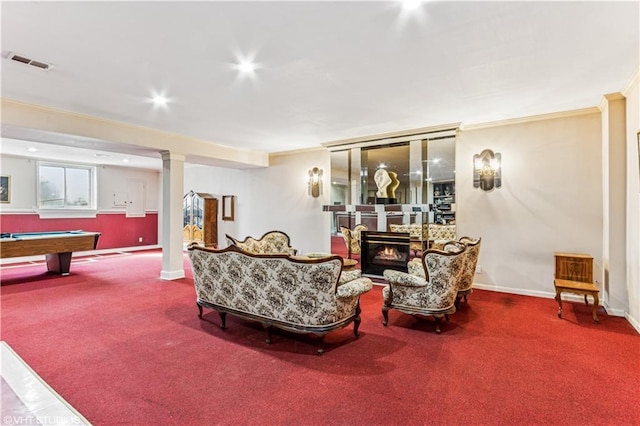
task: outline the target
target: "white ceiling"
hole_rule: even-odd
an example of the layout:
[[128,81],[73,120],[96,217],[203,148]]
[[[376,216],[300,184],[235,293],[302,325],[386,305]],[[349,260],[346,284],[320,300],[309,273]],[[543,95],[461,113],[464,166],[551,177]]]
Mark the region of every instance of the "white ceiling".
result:
[[[223,145],[273,152],[312,147],[325,142],[457,122],[471,124],[597,106],[605,94],[621,91],[639,69],[639,2],[425,2],[410,14],[397,1],[173,2],[1,2],[2,97],[190,136]],[[55,65],[51,71],[45,71],[5,59],[10,51]],[[234,67],[240,59],[252,58],[259,66],[253,76],[240,75]],[[173,100],[166,109],[154,108],[147,99],[159,91]],[[22,139],[17,135],[3,127],[3,136]],[[11,144],[4,141],[2,148],[7,153]],[[82,141],[65,144],[86,146]]]

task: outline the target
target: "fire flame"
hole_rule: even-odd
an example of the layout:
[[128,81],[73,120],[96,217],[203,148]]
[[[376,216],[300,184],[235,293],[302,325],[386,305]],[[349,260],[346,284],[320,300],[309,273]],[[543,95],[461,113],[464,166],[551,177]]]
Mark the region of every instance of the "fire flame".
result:
[[400,258],[399,254],[396,248],[392,247],[385,246],[383,250],[382,250],[378,253],[378,257],[382,259],[389,260],[396,260]]

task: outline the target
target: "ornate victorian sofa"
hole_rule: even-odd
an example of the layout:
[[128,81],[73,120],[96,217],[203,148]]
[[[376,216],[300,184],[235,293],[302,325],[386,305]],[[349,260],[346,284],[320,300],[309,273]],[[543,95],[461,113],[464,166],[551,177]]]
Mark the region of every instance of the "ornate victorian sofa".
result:
[[388,325],[388,312],[391,308],[407,314],[433,316],[436,320],[436,333],[440,333],[440,320],[456,311],[456,298],[458,291],[458,280],[463,269],[465,252],[467,248],[465,244],[457,242],[445,243],[444,250],[430,249],[426,251],[420,261],[423,265],[424,275],[420,276],[393,270],[385,270],[383,274],[388,283],[383,289],[383,297],[384,303],[382,309],[383,319],[383,325]]
[[428,224],[389,224],[389,228],[390,232],[398,232],[409,233],[412,241],[411,244],[411,250],[418,251],[422,250],[422,242],[432,241],[432,247],[441,249],[446,241],[455,240],[456,238],[456,224],[440,224],[430,223]]
[[298,251],[292,247],[291,248],[290,238],[287,234],[281,231],[269,231],[259,238],[256,239],[250,236],[241,241],[235,238],[225,234],[228,245],[234,245],[245,251],[256,254],[282,254],[295,255]]
[[314,259],[308,258],[296,258],[281,254],[265,255],[248,253],[233,245],[221,250],[191,245],[188,250],[192,268],[200,319],[204,307],[216,310],[221,317],[221,328],[225,328],[226,313],[263,323],[267,330],[267,343],[271,343],[271,328],[275,327],[299,333],[311,333],[321,336],[319,354],[323,353],[323,337],[328,332],[354,323],[354,333],[357,338],[360,319],[359,296],[372,288],[371,279],[360,277],[360,271],[342,272],[343,260],[338,256]]

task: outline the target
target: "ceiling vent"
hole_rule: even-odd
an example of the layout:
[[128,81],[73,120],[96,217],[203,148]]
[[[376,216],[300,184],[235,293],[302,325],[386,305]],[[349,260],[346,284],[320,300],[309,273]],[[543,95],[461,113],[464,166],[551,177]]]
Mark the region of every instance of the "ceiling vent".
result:
[[40,61],[37,61],[15,53],[11,52],[7,55],[7,59],[19,62],[28,65],[36,67],[45,70],[50,70],[54,66],[51,64]]

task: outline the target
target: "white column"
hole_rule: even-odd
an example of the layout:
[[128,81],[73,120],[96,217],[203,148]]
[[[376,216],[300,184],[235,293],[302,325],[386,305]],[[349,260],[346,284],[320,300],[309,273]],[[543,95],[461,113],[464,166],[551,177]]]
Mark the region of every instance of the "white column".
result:
[[602,114],[603,172],[603,266],[604,277],[601,290],[605,307],[610,314],[621,315],[628,310],[628,296],[626,286],[626,160],[626,99],[621,93],[605,95],[600,107]]
[[425,178],[422,173],[423,168],[422,157],[422,140],[414,140],[410,142],[409,169],[410,176],[409,178],[410,198],[408,201],[409,204],[422,204],[423,202],[422,196],[423,190],[423,183]]
[[163,163],[162,188],[162,267],[160,278],[164,280],[171,280],[185,277],[183,262],[183,245],[182,230],[183,226],[182,203],[184,188],[184,155],[166,151],[161,152]]
[[349,178],[351,185],[351,197],[350,204],[357,205],[366,203],[366,197],[364,201],[361,201],[362,187],[362,180],[363,178],[361,174],[362,170],[361,161],[361,148],[352,148],[350,151],[351,175]]

